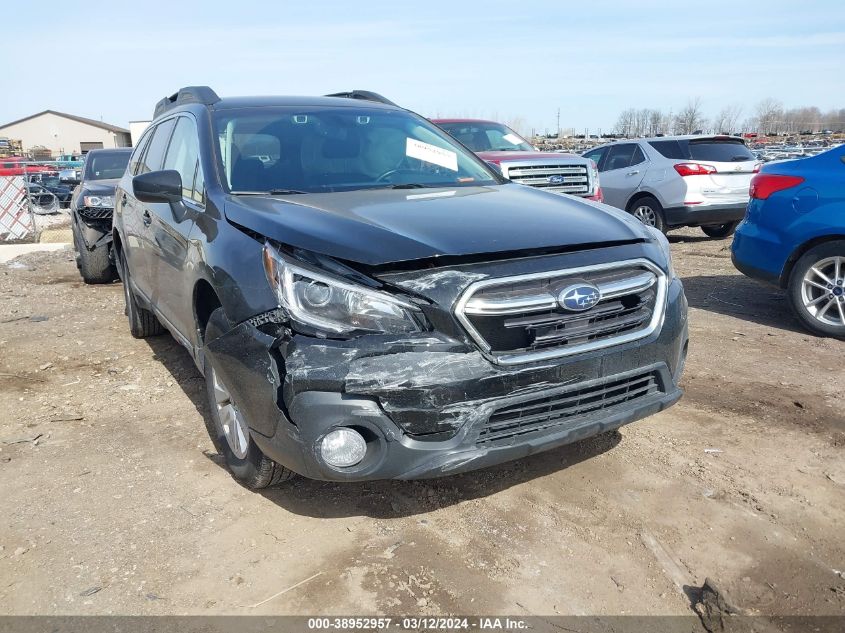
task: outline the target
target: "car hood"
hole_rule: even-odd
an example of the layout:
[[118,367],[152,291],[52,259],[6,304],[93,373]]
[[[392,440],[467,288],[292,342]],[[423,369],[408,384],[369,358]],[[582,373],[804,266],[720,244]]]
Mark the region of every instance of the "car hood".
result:
[[476,152],[476,155],[486,161],[498,163],[512,161],[535,160],[542,160],[581,159],[582,157],[570,153],[554,152],[526,151],[488,151],[486,152]]
[[113,195],[117,185],[119,183],[119,179],[104,179],[102,180],[98,180],[84,181],[81,185],[81,189],[90,194],[97,195]]
[[629,215],[606,206],[513,184],[497,186],[402,190],[369,190],[338,193],[304,194],[282,198],[266,196],[228,196],[223,209],[229,221],[284,244],[346,260],[372,266],[443,256],[460,256],[519,251],[564,250],[597,247],[609,243],[644,241],[650,238],[643,226]]

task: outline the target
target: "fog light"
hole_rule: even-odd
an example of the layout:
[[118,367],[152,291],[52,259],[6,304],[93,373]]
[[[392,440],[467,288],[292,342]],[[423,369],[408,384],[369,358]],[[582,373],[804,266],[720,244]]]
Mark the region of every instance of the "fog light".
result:
[[336,468],[353,466],[358,463],[364,458],[366,451],[366,443],[363,437],[353,429],[347,428],[338,428],[327,434],[322,440],[320,446],[321,457],[328,464]]

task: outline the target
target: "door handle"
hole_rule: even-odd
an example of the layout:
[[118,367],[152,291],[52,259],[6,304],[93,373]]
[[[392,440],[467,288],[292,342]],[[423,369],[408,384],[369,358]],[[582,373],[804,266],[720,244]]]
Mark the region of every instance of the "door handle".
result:
[[143,224],[147,227],[149,227],[152,221],[152,219],[151,215],[148,211],[144,211],[143,215],[142,216],[142,220]]
[[629,172],[625,175],[627,176],[631,176],[635,175],[639,173],[639,170],[636,170]]

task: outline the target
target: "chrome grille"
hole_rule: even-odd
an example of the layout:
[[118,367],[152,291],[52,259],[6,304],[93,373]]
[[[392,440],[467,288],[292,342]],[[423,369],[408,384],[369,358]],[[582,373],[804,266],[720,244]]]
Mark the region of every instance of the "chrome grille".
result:
[[557,391],[551,395],[546,391],[531,399],[503,407],[494,411],[483,426],[476,441],[477,444],[498,443],[531,433],[556,430],[565,426],[574,427],[587,415],[600,411],[606,415],[631,402],[663,392],[656,371],[621,378],[613,379],[604,383],[585,387],[579,386]]
[[[564,356],[636,340],[654,332],[662,322],[665,305],[667,280],[660,268],[644,258],[609,264],[479,281],[469,286],[456,304],[455,314],[468,333],[490,358],[499,364],[514,364]],[[601,299],[589,310],[575,312],[562,308],[557,298],[564,288],[583,283],[594,285],[600,291]]]
[[591,194],[590,171],[587,165],[568,162],[552,162],[542,163],[533,161],[526,163],[502,161],[501,165],[503,174],[514,182],[555,192],[584,196]]

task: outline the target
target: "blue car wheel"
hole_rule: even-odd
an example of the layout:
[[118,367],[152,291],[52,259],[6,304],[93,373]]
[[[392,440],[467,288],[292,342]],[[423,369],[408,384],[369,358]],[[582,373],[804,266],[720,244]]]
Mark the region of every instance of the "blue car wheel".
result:
[[845,241],[838,240],[824,243],[812,248],[799,259],[791,273],[788,289],[791,306],[799,320],[810,330],[821,335],[845,339]]

